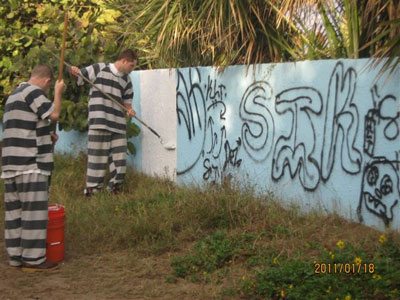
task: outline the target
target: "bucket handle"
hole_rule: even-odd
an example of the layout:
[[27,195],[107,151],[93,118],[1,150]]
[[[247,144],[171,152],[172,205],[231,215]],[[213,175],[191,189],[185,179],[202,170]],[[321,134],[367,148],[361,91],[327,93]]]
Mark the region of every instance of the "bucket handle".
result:
[[50,205],[48,209],[50,211],[58,211],[60,207],[63,207],[63,205],[61,205],[57,203],[58,204]]
[[52,246],[61,244],[61,242],[56,242],[52,243],[49,243],[50,246]]

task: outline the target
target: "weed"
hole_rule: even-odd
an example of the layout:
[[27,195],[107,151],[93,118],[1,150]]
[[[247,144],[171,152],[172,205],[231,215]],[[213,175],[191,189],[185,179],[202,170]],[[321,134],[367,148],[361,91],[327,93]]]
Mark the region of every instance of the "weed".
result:
[[[339,299],[398,299],[400,295],[398,289],[398,282],[400,282],[398,247],[392,240],[388,240],[373,254],[367,253],[360,248],[348,242],[338,241],[336,247],[332,249],[328,249],[313,242],[313,247],[317,247],[321,251],[318,260],[313,262],[288,259],[277,260],[260,270],[256,270],[251,278],[244,278],[238,282],[239,289],[243,295],[254,297],[254,299],[262,299],[266,297],[286,299]],[[396,256],[387,256],[390,252]]]
[[[221,185],[208,186],[202,189],[195,187],[181,187],[165,179],[146,176],[128,169],[122,193],[118,195],[110,195],[104,190],[88,199],[83,195],[87,157],[82,154],[74,157],[56,155],[55,160],[56,169],[53,175],[49,202],[65,205],[66,209],[66,256],[75,258],[92,255],[96,257],[108,257],[113,253],[126,252],[156,262],[159,257],[168,256],[163,279],[164,284],[180,287],[187,283],[188,289],[196,285],[205,286],[214,292],[200,299],[400,299],[398,284],[400,280],[400,235],[396,232],[379,232],[374,229],[345,220],[336,215],[324,215],[314,212],[309,214],[301,213],[297,207],[283,208],[273,194],[262,196],[255,194],[251,187],[238,189],[232,180]],[[115,282],[107,282],[117,290],[121,287]],[[4,226],[4,214],[0,214],[0,226]],[[4,212],[4,201],[0,201],[0,210]],[[121,258],[123,267],[128,263]],[[147,272],[151,272],[153,267],[149,266]],[[84,269],[90,269],[90,262]],[[1,181],[0,190],[4,188]]]
[[227,231],[217,231],[198,242],[194,247],[193,254],[186,255],[182,257],[177,257],[172,260],[172,266],[176,276],[180,277],[193,276],[198,273],[205,275],[218,269],[232,262],[233,256],[238,252],[238,244],[235,244],[234,241],[225,237]]

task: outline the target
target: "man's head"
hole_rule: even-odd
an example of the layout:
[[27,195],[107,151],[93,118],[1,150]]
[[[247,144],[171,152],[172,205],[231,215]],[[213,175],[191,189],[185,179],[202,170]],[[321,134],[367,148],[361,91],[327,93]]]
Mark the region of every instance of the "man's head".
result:
[[126,49],[121,52],[118,57],[117,61],[115,63],[116,68],[121,72],[128,74],[133,71],[137,63],[137,59],[138,59],[137,55],[134,51],[130,49]]
[[34,67],[30,77],[29,82],[38,86],[44,90],[45,91],[49,89],[54,76],[52,70],[50,66],[45,64],[39,64]]

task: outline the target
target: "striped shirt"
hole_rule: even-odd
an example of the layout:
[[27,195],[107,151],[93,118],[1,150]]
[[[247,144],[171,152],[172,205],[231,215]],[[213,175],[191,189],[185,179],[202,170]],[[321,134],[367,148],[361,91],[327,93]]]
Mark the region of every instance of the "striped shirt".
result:
[[14,92],[10,95],[5,104],[3,119],[2,163],[2,178],[9,177],[12,172],[16,174],[22,174],[41,170],[46,173],[52,170],[54,166],[53,161],[50,121],[47,119],[55,107],[46,97],[43,90],[37,86],[24,82],[19,85]]
[[[103,91],[123,105],[126,103],[131,103],[133,96],[132,84],[129,75],[118,71],[114,64],[108,63],[98,63],[79,69],[83,76],[87,78]],[[117,133],[126,134],[126,120],[124,111],[116,104],[112,101],[106,98],[99,90],[94,87],[91,87],[89,95],[89,129],[101,129]],[[81,77],[78,77],[77,85],[81,85],[84,83]]]

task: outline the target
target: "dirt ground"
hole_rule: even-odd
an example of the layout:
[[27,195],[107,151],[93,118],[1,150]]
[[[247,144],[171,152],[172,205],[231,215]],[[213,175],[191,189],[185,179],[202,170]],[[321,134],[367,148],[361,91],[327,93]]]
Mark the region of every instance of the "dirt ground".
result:
[[0,244],[0,260],[0,299],[4,300],[37,299],[55,299],[59,300],[80,299],[133,299],[137,300],[148,299],[172,299],[176,300],[187,299],[193,300],[214,299],[218,292],[214,290],[215,286],[209,285],[195,284],[182,280],[172,283],[167,282],[167,278],[172,274],[171,264],[171,254],[164,254],[160,256],[146,257],[125,251],[106,256],[93,255],[89,256],[68,256],[57,270],[41,273],[28,274],[8,267],[6,254],[4,248],[4,239]]

